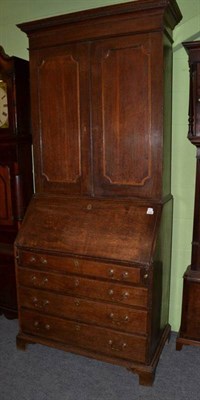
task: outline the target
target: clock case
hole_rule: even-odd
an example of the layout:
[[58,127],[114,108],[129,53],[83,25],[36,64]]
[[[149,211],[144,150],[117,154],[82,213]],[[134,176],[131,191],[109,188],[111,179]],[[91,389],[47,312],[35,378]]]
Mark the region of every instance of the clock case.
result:
[[197,150],[196,155],[196,182],[194,208],[193,234],[192,245],[191,263],[184,274],[183,281],[183,288],[182,311],[180,331],[176,343],[177,350],[181,350],[183,345],[200,345],[200,216],[199,212],[200,208],[200,41],[193,41],[191,42],[184,42],[183,45],[188,55],[190,78],[189,112],[189,125],[188,138],[192,144],[196,146]]
[[29,62],[13,56],[11,57],[5,54],[4,49],[0,46],[0,79],[7,84],[8,110],[8,127],[1,127],[0,130],[0,314],[4,314],[9,318],[17,317],[17,306],[13,246],[14,241],[21,224],[26,208],[33,192],[32,165],[31,149],[30,108],[29,77]]

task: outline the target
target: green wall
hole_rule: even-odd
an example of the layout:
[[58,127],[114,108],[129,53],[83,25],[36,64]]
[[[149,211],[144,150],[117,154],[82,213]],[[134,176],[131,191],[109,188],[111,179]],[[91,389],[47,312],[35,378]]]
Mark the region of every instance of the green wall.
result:
[[[177,26],[174,32],[174,66],[173,99],[173,121],[172,170],[172,192],[174,196],[174,212],[173,235],[172,262],[171,291],[170,314],[170,321],[173,330],[178,331],[180,322],[182,294],[182,275],[190,261],[191,253],[192,226],[193,216],[194,191],[195,169],[195,147],[191,145],[187,139],[188,119],[188,89],[189,81],[187,57],[186,53],[181,44],[183,41],[192,40],[200,40],[200,0],[177,0],[183,16],[181,23]],[[28,59],[28,41],[25,34],[20,31],[15,24],[28,21],[100,6],[125,2],[124,0],[14,0],[1,0],[0,19],[0,43],[4,48],[7,54],[17,56]]]

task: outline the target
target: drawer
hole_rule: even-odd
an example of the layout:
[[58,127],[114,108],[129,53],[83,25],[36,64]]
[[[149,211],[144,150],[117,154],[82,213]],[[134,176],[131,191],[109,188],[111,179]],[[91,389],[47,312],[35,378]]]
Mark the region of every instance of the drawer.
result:
[[74,296],[78,296],[100,300],[120,303],[143,307],[147,307],[148,301],[148,289],[141,287],[126,285],[122,285],[112,282],[101,281],[70,275],[61,275],[53,273],[49,273],[30,269],[18,268],[18,285],[45,289],[62,294],[70,294]]
[[110,329],[87,325],[88,324],[79,323],[60,318],[48,316],[27,310],[21,310],[21,326],[22,332],[50,340],[67,345],[73,347],[78,347],[89,351],[93,351],[96,353],[108,355],[114,357],[121,358],[138,362],[145,362],[147,340],[145,337],[124,333],[123,334]]
[[99,262],[91,260],[87,260],[75,257],[73,259],[72,257],[56,256],[45,254],[34,253],[26,251],[19,251],[19,264],[25,266],[30,267],[35,269],[39,269],[64,272],[73,274],[84,275],[106,279],[128,282],[135,284],[148,284],[148,270],[142,267],[124,266],[112,263],[107,263]]
[[22,307],[37,310],[44,313],[66,318],[72,320],[76,320],[92,324],[113,328],[127,332],[145,334],[147,333],[147,320],[148,314],[146,310],[136,309],[109,304],[97,302],[76,297],[59,295],[57,294],[30,288],[20,287],[19,292],[19,303]]

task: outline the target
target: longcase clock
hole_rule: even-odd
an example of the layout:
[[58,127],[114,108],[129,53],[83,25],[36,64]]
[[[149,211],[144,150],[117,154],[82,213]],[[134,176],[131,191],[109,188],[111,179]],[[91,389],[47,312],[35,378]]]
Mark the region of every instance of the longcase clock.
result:
[[200,41],[184,42],[183,44],[189,56],[190,78],[190,87],[189,110],[189,126],[188,139],[196,146],[197,150],[196,179],[193,231],[192,250],[191,265],[189,265],[184,275],[182,315],[180,331],[177,340],[177,350],[181,350],[183,345],[200,345]]
[[16,288],[14,262],[13,245],[16,236],[19,229],[28,203],[33,191],[32,174],[31,147],[30,120],[29,79],[29,62],[16,57],[10,57],[4,53],[4,49],[0,46],[0,314],[3,314],[10,318],[17,316],[17,309]]

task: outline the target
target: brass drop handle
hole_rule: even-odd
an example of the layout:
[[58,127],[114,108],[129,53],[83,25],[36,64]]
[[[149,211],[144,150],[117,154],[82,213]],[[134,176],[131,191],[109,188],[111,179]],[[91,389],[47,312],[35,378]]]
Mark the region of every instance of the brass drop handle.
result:
[[116,351],[120,351],[124,350],[127,346],[127,345],[124,341],[123,343],[118,345],[114,344],[112,340],[110,339],[108,342],[108,343],[112,350]]
[[37,306],[38,300],[35,296],[32,300],[33,304],[36,306]]
[[40,308],[41,309],[48,305],[49,303],[49,301],[48,300],[44,300],[40,302],[38,300],[35,296],[32,300],[33,303],[36,308]]
[[122,279],[127,279],[129,275],[130,274],[126,271],[122,273]]
[[127,315],[126,314],[123,318],[119,319],[117,315],[115,318],[115,315],[112,311],[109,315],[109,317],[112,321],[114,325],[115,324],[119,326],[122,325],[123,322],[128,322],[129,320],[129,316]]
[[39,321],[35,320],[37,321],[34,321],[34,327],[38,329],[39,329]]
[[74,265],[77,269],[79,266],[79,261],[77,260],[72,261],[74,262]]
[[34,274],[31,278],[32,282],[35,283],[37,279],[35,275]]
[[130,292],[126,291],[122,293],[122,297],[123,299],[127,299],[129,297],[129,293]]
[[37,282],[37,286],[41,287],[42,286],[43,286],[48,283],[48,278],[46,277],[43,278],[41,282],[38,282],[37,281],[37,276],[35,275],[34,274],[31,278],[31,282],[32,281],[34,285],[36,285],[36,281]]
[[45,258],[41,257],[40,260],[42,264],[47,264],[47,260]]
[[78,331],[80,331],[80,325],[76,324],[75,326],[75,330]]

